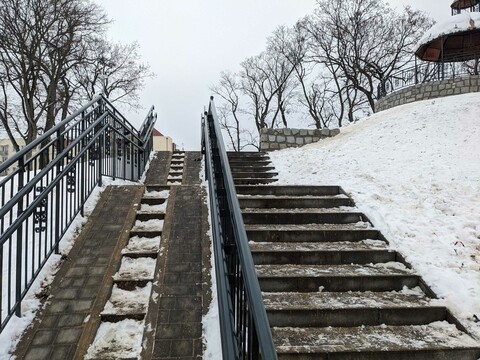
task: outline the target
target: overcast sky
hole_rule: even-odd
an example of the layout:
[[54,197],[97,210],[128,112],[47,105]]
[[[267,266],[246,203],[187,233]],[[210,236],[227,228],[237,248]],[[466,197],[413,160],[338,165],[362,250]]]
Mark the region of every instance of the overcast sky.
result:
[[[141,95],[141,105],[145,108],[136,113],[124,113],[134,124],[139,124],[151,105],[155,106],[158,116],[156,128],[166,135],[172,137],[179,147],[189,150],[199,150],[200,136],[200,116],[211,95],[209,87],[218,81],[219,73],[223,70],[237,71],[241,61],[247,57],[256,55],[264,50],[266,39],[279,24],[292,25],[300,18],[314,11],[316,0],[113,0],[95,0],[104,7],[109,17],[114,21],[109,30],[109,38],[115,41],[128,42],[139,41],[142,59],[150,64],[152,71],[156,73],[156,78],[149,80]],[[451,0],[393,0],[389,3],[397,7],[409,4],[413,7],[425,11],[438,21],[449,17]]]

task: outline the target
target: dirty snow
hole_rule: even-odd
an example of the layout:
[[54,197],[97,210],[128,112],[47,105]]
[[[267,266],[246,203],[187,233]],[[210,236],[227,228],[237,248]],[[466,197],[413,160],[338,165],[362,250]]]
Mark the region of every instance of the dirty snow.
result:
[[107,302],[102,313],[105,314],[130,314],[145,313],[148,306],[152,287],[152,283],[148,282],[146,286],[142,287],[137,287],[133,290],[124,290],[120,288],[115,284],[114,284],[110,298]]
[[271,153],[271,158],[279,174],[279,184],[339,185],[353,197],[357,206],[386,237],[394,249],[398,250],[440,297],[445,299],[448,306],[476,336],[480,337],[480,324],[474,317],[480,317],[480,112],[480,92],[419,102],[405,105],[381,112],[342,130],[341,135],[301,148],[284,150]]
[[122,250],[122,254],[145,252],[158,252],[161,240],[161,236],[150,238],[135,236],[130,238],[128,242],[126,247]]
[[97,359],[101,358],[116,359],[125,359],[140,358],[142,346],[142,339],[145,326],[143,321],[139,321],[128,319],[115,323],[105,322],[101,323],[95,338],[84,359]]
[[136,220],[135,224],[132,230],[133,231],[162,231],[164,222],[164,220],[156,219],[150,219],[152,220],[144,221]]
[[147,258],[143,257],[139,258],[135,258],[123,257],[121,263],[120,268],[114,276],[114,280],[146,280],[144,279],[152,280],[154,275],[156,264],[156,259],[152,258]]

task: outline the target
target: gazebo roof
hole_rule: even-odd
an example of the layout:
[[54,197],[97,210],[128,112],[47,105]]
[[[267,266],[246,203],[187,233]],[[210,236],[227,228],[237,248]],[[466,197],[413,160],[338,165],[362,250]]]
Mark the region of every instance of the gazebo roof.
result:
[[451,8],[454,9],[460,10],[469,8],[475,5],[480,3],[480,0],[456,0],[451,4]]
[[477,58],[480,53],[480,13],[464,13],[453,16],[448,21],[434,25],[424,36],[419,43],[415,54],[421,59],[427,61],[439,62],[441,61],[450,62],[465,61]]

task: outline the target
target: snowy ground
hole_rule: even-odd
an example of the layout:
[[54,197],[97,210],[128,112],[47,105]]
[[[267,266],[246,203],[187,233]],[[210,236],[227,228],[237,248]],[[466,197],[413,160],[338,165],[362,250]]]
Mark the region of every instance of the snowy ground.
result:
[[439,296],[445,299],[447,304],[473,334],[480,338],[480,230],[480,93],[424,101],[406,105],[382,112],[342,130],[341,135],[305,147],[274,152],[270,155],[279,175],[280,183],[287,184],[340,185],[353,197],[359,207],[382,232],[396,249],[401,252]]

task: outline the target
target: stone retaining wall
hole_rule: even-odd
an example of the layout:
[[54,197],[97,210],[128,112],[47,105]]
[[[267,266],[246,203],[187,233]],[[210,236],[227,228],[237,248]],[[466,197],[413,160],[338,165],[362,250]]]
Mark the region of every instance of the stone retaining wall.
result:
[[468,77],[463,77],[415,85],[392,93],[377,101],[376,106],[376,112],[382,111],[393,107],[416,101],[439,98],[440,97],[476,92],[480,91],[480,75],[473,75]]
[[297,147],[316,142],[323,138],[332,137],[337,135],[340,133],[340,129],[294,129],[290,128],[276,129],[272,129],[261,129],[260,136],[260,151],[267,151],[278,150],[293,147]]

